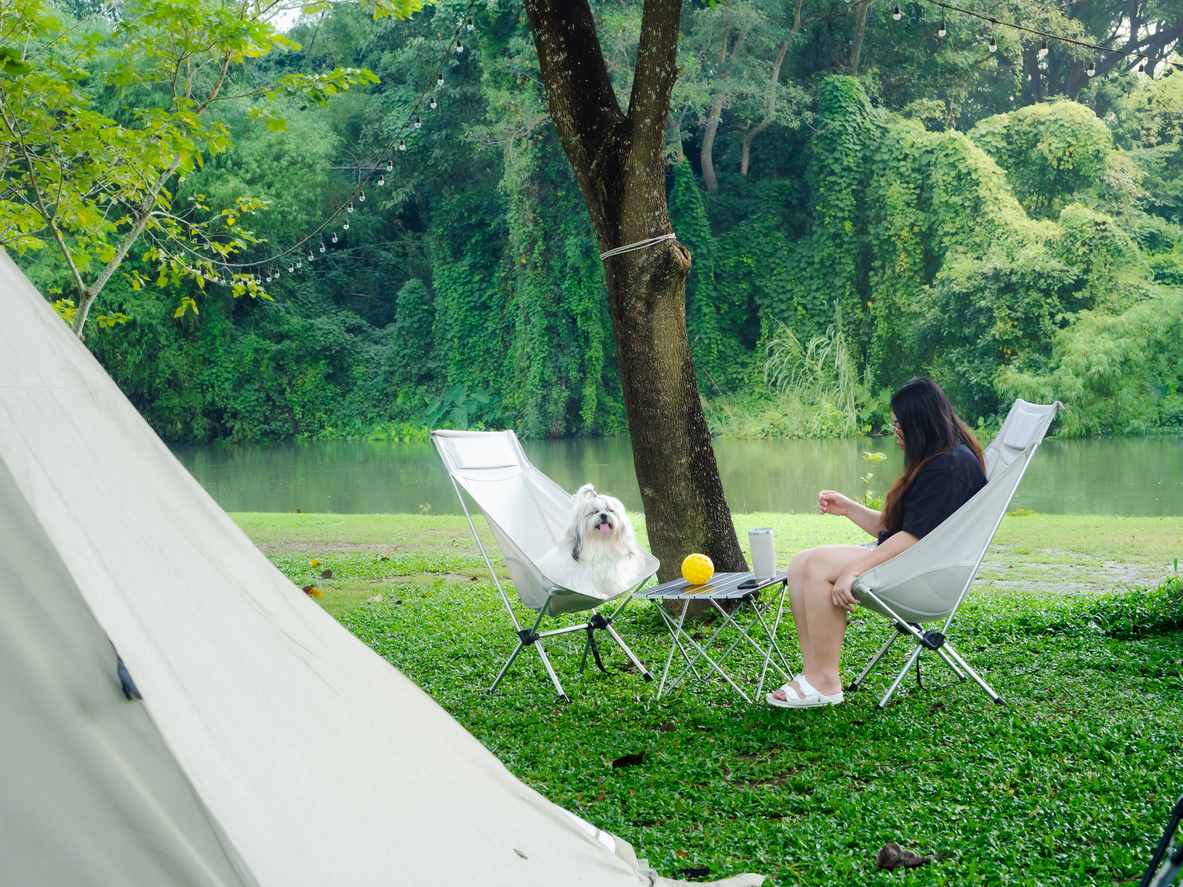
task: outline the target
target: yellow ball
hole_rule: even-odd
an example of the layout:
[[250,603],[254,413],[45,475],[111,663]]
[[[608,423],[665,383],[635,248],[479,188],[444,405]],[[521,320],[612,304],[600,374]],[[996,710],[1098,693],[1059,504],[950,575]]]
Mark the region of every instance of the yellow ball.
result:
[[703,585],[710,581],[714,573],[714,564],[708,556],[698,553],[691,553],[683,561],[681,567],[682,576],[690,585]]

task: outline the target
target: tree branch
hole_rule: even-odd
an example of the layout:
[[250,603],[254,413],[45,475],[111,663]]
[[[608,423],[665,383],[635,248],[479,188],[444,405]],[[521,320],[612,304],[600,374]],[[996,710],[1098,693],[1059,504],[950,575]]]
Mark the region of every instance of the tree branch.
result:
[[587,157],[588,164],[598,144],[624,121],[610,79],[598,39],[594,18],[586,0],[526,0],[525,6],[530,23],[552,117],[566,149]]
[[629,105],[628,115],[631,134],[631,160],[643,164],[660,162],[667,114],[677,73],[676,58],[682,7],[682,0],[645,0],[638,50],[638,58]]
[[151,216],[159,193],[180,164],[182,158],[178,155],[166,170],[161,173],[155,184],[144,197],[133,225],[117,248],[115,253],[92,284],[83,290],[83,297],[77,309],[74,320],[74,332],[81,338],[89,311],[94,301],[120,266],[131,248],[139,238]]

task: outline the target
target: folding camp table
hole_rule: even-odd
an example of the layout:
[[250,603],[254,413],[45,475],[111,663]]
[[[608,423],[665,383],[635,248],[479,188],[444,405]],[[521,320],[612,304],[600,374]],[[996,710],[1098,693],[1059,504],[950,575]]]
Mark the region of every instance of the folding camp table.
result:
[[[707,584],[695,586],[682,579],[669,581],[639,594],[654,604],[671,635],[670,647],[657,691],[657,699],[673,691],[691,672],[701,681],[705,674],[699,671],[698,663],[704,660],[709,667],[705,675],[715,672],[747,703],[760,698],[769,665],[782,674],[786,681],[792,680],[793,674],[777,643],[773,624],[779,624],[787,590],[787,575],[782,572],[767,578],[755,578],[751,572],[716,573]],[[725,661],[739,645],[745,641],[761,655],[762,663],[753,698],[740,686],[742,678],[728,673],[724,668]],[[685,623],[690,604],[695,601],[707,601],[722,618],[705,643],[700,643],[686,631]],[[773,602],[761,603],[760,594],[765,588],[780,586],[776,618],[771,625],[765,617]],[[711,649],[727,630],[737,635],[720,655],[712,655]],[[675,654],[680,653],[686,664],[674,679],[669,678]],[[752,616],[746,629],[740,620],[748,610]],[[752,630],[759,626],[765,640],[757,640]],[[676,619],[666,607],[673,602],[678,612]]]

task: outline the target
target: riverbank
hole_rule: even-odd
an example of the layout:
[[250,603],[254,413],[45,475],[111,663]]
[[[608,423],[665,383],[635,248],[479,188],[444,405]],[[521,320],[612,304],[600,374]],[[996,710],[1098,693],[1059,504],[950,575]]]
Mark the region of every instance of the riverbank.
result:
[[[835,710],[791,713],[744,705],[717,686],[694,685],[653,704],[652,687],[626,671],[615,649],[606,655],[610,674],[578,673],[577,641],[551,651],[574,702],[557,706],[536,658],[525,657],[494,698],[483,692],[512,644],[510,625],[459,516],[239,514],[234,518],[297,585],[317,584],[320,604],[439,702],[520,777],[554,801],[634,843],[664,875],[719,877],[745,869],[766,872],[772,885],[846,883],[897,885],[900,876],[875,869],[875,854],[889,840],[938,859],[906,875],[909,885],[977,884],[1105,885],[1137,878],[1174,798],[1183,788],[1183,633],[1183,584],[1175,577],[1154,592],[1115,596],[1105,592],[1169,575],[1183,548],[1183,532],[1175,519],[1018,515],[1005,519],[978,583],[958,618],[962,651],[1008,699],[1007,707],[988,705],[979,691],[930,666],[924,691],[909,682],[887,711],[874,708],[890,668]],[[849,524],[817,515],[736,515],[742,539],[751,526],[774,527],[781,561],[800,546],[851,540]],[[633,602],[617,624],[651,668],[663,662],[668,637],[653,611]],[[848,635],[846,668],[856,667],[882,639],[887,626],[877,618],[857,613]]]
[[[441,574],[482,578],[483,567],[462,515],[376,515],[238,513],[232,516],[271,559],[296,578],[313,578],[297,574],[308,558],[329,556],[351,566],[324,587],[323,605],[335,614],[343,613],[394,577],[428,578]],[[1183,561],[1183,522],[1178,518],[1018,514],[1005,517],[984,564],[975,590],[1029,592],[1053,595],[1099,593],[1130,585],[1153,584],[1175,569],[1175,560]],[[774,530],[779,562],[786,563],[794,552],[815,545],[864,541],[859,531],[846,521],[815,514],[735,514],[735,525],[745,548],[748,529],[767,526]],[[645,541],[643,517],[635,522],[640,540]],[[478,522],[487,544],[492,545],[482,520]]]

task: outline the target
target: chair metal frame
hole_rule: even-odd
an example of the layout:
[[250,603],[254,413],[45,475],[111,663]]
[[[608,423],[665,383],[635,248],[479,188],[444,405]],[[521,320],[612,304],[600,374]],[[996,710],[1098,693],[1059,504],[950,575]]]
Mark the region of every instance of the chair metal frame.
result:
[[595,635],[595,631],[604,631],[620,648],[646,681],[653,681],[652,675],[611,624],[636,593],[655,576],[656,572],[645,577],[630,590],[604,604],[623,599],[608,615],[601,614],[597,608],[590,608],[593,615],[584,623],[542,631],[538,630],[549,613],[551,597],[564,589],[551,589],[532,626],[524,628],[495,569],[491,558],[477,530],[463,492],[452,473],[447,473],[457,495],[470,530],[496,588],[513,623],[518,642],[487,691],[493,694],[523,650],[529,646],[535,649],[560,701],[566,702],[570,700],[543,646],[543,640],[583,631],[586,637],[579,671],[584,671],[590,653],[598,666],[604,672]]
[[[1017,490],[1046,434],[1046,428],[1040,439],[1031,445],[1010,495],[1000,509],[985,543],[940,630],[924,630],[921,624],[908,621],[872,590],[855,584],[854,591],[856,597],[870,599],[884,611],[893,624],[894,629],[890,637],[873,655],[855,679],[846,688],[847,693],[858,690],[867,678],[900,637],[908,635],[915,641],[915,647],[900,670],[879,701],[878,708],[885,708],[911,668],[915,665],[918,683],[920,679],[920,655],[926,651],[934,652],[952,671],[958,680],[963,682],[971,678],[996,705],[1005,705],[1004,699],[964,658],[948,639],[949,630],[958,611],[966,597],[997,531]],[[1063,405],[1055,401],[1052,421]]]

